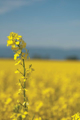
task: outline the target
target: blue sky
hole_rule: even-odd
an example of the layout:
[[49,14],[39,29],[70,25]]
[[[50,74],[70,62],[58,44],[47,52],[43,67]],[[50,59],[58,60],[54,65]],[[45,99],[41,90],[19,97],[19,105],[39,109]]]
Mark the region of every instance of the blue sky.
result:
[[50,47],[69,48],[80,48],[80,0],[0,0],[0,45],[6,45],[7,36],[11,33],[9,32],[15,32],[23,36],[24,41],[27,43],[27,46],[31,46],[36,47],[34,46],[41,47]]

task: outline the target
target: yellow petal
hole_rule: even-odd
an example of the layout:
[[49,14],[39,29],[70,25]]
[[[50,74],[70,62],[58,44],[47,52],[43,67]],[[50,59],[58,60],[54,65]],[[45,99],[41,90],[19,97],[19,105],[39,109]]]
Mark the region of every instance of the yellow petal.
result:
[[10,36],[12,36],[14,33],[15,32],[10,32]]
[[18,37],[22,38],[21,34],[20,36],[19,34]]
[[9,46],[8,43],[7,46]]
[[25,111],[24,113],[25,115],[29,113]]
[[20,42],[18,41],[17,40],[16,45],[19,45]]
[[22,62],[20,61],[22,60],[20,60],[16,63],[14,64],[17,65]]
[[26,80],[27,79],[24,79],[24,83]]
[[6,104],[8,104],[13,100],[10,98],[8,98],[6,102]]
[[25,118],[25,115],[22,115],[22,118]]
[[27,91],[29,90],[25,89],[23,90]]
[[17,40],[21,39],[19,38],[18,36]]
[[19,99],[18,101],[17,99],[17,103],[20,103]]
[[14,60],[16,60],[19,55],[19,54],[16,53],[14,56]]
[[15,73],[19,73],[18,69],[17,71],[16,69]]
[[8,36],[6,37],[10,40],[12,40],[12,36]]
[[11,40],[7,40],[7,44],[10,46],[11,45],[13,45],[13,41]]

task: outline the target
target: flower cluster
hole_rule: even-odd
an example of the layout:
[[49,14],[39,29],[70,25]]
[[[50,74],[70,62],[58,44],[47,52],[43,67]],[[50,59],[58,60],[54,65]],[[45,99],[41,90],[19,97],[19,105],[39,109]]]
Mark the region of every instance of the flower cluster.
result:
[[80,120],[80,113],[77,113],[72,116],[72,120]]
[[[11,49],[15,52],[14,59],[14,61],[15,59],[16,61],[19,56],[20,55],[22,59],[26,59],[28,55],[27,49],[25,48],[26,46],[26,44],[22,38],[22,36],[17,34],[18,33],[11,32],[10,35],[9,37],[8,35],[7,46],[11,46]],[[22,50],[23,49],[27,50],[26,51],[26,53],[23,53]]]

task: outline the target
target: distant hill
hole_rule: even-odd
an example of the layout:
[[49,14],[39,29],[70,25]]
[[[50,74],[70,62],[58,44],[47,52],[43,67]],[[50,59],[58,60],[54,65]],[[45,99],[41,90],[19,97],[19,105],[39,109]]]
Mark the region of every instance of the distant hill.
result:
[[[33,58],[38,59],[36,58],[43,59],[60,59],[75,58],[80,59],[80,49],[68,49],[54,48],[50,48],[36,47],[27,47],[27,50],[29,50],[29,54],[30,58]],[[11,47],[4,46],[0,46],[0,58],[13,58],[14,53],[13,52],[11,49]]]

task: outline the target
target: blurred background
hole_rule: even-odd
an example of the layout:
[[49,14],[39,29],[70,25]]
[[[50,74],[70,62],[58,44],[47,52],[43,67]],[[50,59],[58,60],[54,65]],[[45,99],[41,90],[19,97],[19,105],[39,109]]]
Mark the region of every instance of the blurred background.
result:
[[6,46],[7,42],[7,36],[9,36],[10,32],[15,32],[23,36],[23,40],[27,43],[27,49],[29,50],[29,54],[30,58],[41,59],[70,59],[79,60],[80,58],[80,0],[55,0],[4,0],[2,1],[0,0],[0,58],[13,58],[13,53],[10,49],[12,48]]
[[[0,114],[0,120],[11,120],[10,117],[12,114],[12,109],[19,99],[22,104],[24,100],[22,96],[18,96],[18,92],[21,88],[17,85],[19,78],[23,84],[23,77],[19,74],[15,75],[15,72],[18,67],[23,74],[23,68],[20,64],[17,66],[14,65],[14,59],[13,61],[14,54],[10,47],[7,47],[7,36],[9,36],[10,32],[14,32],[19,34],[23,36],[23,40],[27,43],[27,47],[26,47],[29,51],[29,55],[31,59],[30,61],[26,61],[25,68],[26,66],[26,77],[27,79],[29,74],[28,69],[31,64],[35,71],[29,73],[32,74],[26,82],[26,87],[29,91],[25,94],[27,95],[29,100],[29,113],[31,117],[35,114],[35,118],[37,118],[33,120],[38,120],[39,117],[41,117],[41,120],[71,120],[71,116],[75,114],[80,111],[80,61],[76,61],[80,59],[80,0],[0,0],[0,59]],[[41,60],[42,59],[49,59],[47,60]],[[6,59],[10,57],[12,59]],[[34,60],[38,58],[39,60]]]

